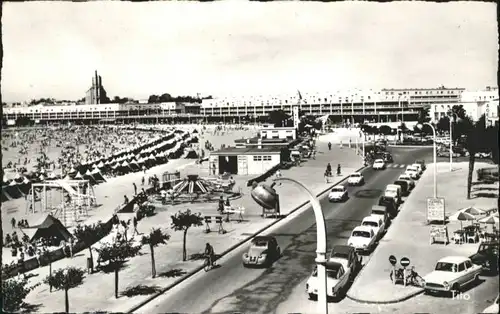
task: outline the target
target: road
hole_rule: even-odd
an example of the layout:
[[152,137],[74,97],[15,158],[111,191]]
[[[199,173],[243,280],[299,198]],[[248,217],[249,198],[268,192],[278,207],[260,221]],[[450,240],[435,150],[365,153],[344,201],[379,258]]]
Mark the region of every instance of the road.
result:
[[[315,310],[315,302],[308,300],[304,290],[306,281],[315,265],[316,235],[313,210],[306,210],[269,234],[276,237],[284,255],[269,269],[247,269],[242,266],[241,255],[248,250],[248,243],[221,260],[222,266],[206,273],[201,272],[175,287],[137,311],[141,313],[232,313],[236,312],[251,313],[273,313],[310,312]],[[377,172],[369,168],[363,171],[366,183],[363,187],[348,187],[350,199],[344,203],[329,203],[326,197],[320,198],[326,222],[329,248],[338,244],[345,244],[353,228],[358,225],[365,216],[369,214],[372,205],[376,203],[386,185],[392,183],[404,169],[399,167]],[[419,159],[425,159],[428,163],[432,158],[432,148],[401,149],[391,149],[395,163],[408,164]],[[348,305],[357,306],[356,311],[373,311],[373,305],[361,305],[345,299],[339,303],[330,305],[336,307],[346,305],[345,310],[337,309],[342,312],[352,312]],[[427,295],[422,298],[432,298]],[[397,303],[394,308],[399,308]],[[410,306],[410,312],[414,312]]]

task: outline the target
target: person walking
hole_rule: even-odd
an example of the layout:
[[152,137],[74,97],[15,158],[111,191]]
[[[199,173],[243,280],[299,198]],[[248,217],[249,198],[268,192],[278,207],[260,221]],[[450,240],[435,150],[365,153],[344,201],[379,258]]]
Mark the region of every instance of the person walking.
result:
[[134,181],[133,185],[134,191],[134,195],[137,195],[137,187]]
[[331,150],[332,145],[330,141],[328,144],[328,149]]
[[13,229],[15,229],[16,225],[16,219],[13,217],[11,220],[11,224]]
[[145,182],[145,177],[143,176],[141,180],[141,185],[144,186]]
[[133,220],[133,225],[134,227],[133,234],[134,236],[137,232],[138,236],[140,234],[138,230],[137,229],[138,221],[136,217],[134,215]]

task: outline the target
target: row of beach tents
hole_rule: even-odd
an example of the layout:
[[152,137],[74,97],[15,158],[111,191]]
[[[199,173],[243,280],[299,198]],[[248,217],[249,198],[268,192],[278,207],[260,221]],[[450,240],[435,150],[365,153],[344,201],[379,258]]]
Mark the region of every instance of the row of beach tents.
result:
[[16,173],[14,179],[9,179],[4,175],[2,179],[2,187],[1,200],[2,202],[13,199],[24,197],[28,194],[31,189],[32,184],[42,182],[46,180],[87,180],[94,185],[105,181],[105,176],[110,175],[123,175],[132,172],[136,172],[151,168],[157,165],[167,163],[169,159],[175,159],[181,157],[186,147],[198,141],[197,134],[178,130],[174,130],[161,137],[151,140],[147,143],[141,146],[128,149],[119,152],[105,158],[101,158],[88,163],[72,166],[68,172],[63,175],[59,175],[53,172],[49,173],[43,169],[37,172],[31,172],[23,174]]

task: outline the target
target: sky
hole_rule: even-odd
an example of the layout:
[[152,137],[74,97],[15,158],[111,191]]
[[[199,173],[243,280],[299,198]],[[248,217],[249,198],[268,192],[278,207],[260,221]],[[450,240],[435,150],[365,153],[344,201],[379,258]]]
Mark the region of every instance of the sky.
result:
[[2,32],[4,48],[1,89],[3,102],[25,101],[44,97],[74,100],[82,98],[91,84],[94,71],[98,70],[108,95],[144,99],[153,94],[169,93],[173,95],[238,95],[286,93],[296,91],[327,91],[352,89],[452,87],[462,87],[473,90],[497,85],[498,39],[495,3],[460,2],[443,4],[418,2],[394,3],[343,2],[335,3],[284,2],[280,3],[246,3],[229,1],[211,3],[175,2],[151,2],[147,3],[103,2],[77,3],[47,2],[3,3]]

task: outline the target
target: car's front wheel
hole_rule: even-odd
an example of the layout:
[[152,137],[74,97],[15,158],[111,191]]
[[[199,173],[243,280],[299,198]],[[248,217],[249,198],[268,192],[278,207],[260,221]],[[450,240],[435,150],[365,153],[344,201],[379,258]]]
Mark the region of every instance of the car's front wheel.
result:
[[317,298],[318,297],[314,294],[310,293],[307,295],[309,296],[309,300],[316,300]]

